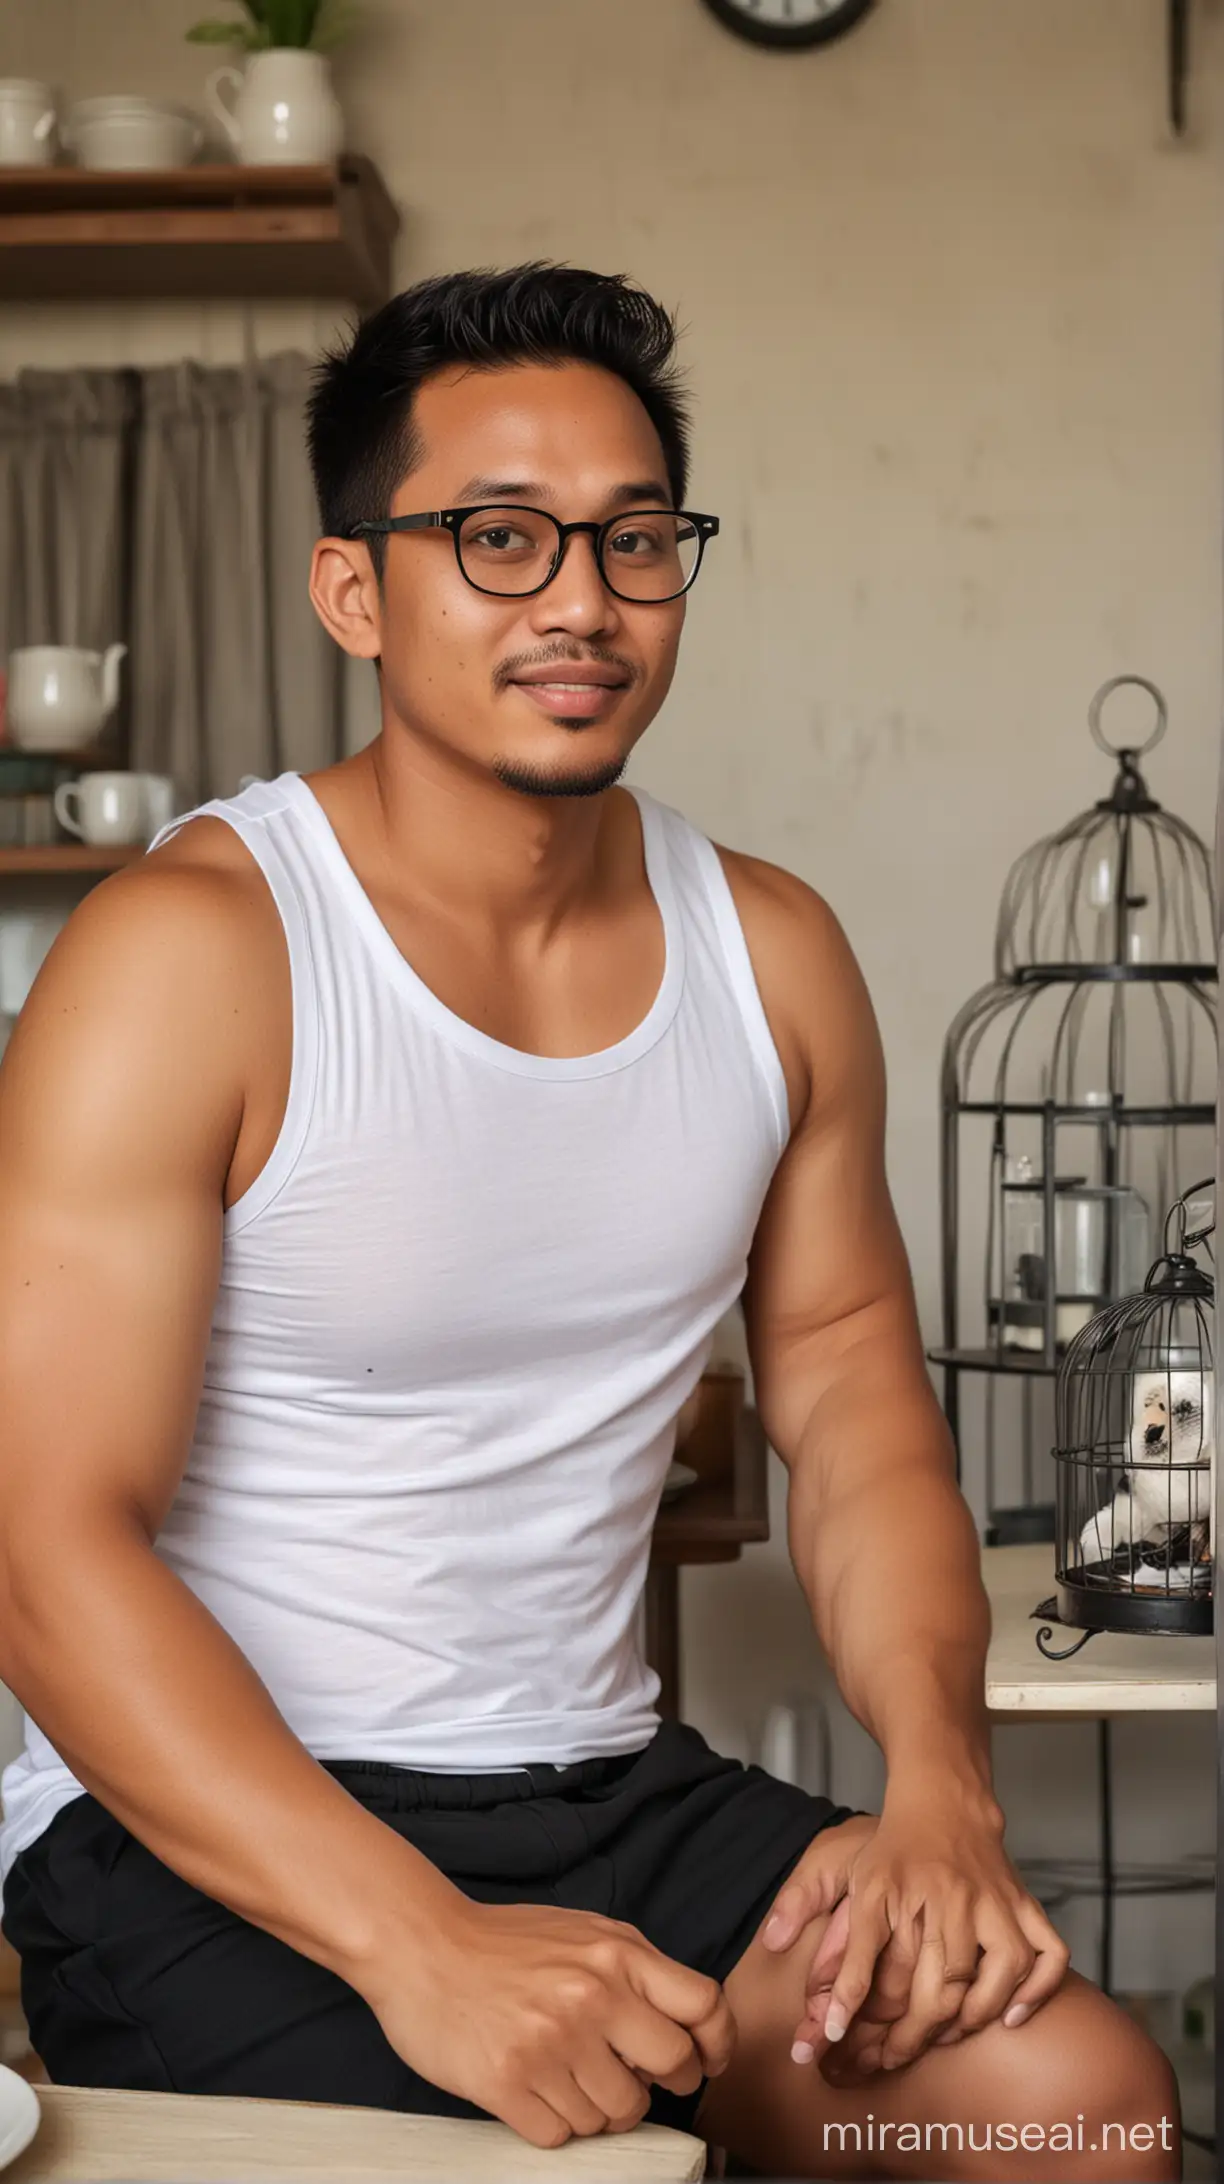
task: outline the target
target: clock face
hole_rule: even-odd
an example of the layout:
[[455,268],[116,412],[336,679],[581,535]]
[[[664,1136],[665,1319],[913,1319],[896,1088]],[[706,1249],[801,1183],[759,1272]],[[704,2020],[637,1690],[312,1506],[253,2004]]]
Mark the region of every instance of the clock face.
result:
[[847,31],[867,13],[875,0],[705,0],[705,4],[721,22],[748,40],[761,45],[794,49],[812,46],[832,40]]

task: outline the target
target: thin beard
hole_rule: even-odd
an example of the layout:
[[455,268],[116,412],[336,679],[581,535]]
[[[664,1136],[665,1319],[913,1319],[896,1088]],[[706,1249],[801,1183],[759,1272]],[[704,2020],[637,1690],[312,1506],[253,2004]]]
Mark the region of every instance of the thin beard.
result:
[[615,785],[627,765],[627,757],[610,761],[589,773],[567,773],[556,770],[548,772],[503,759],[493,760],[492,771],[505,786],[521,794],[539,798],[596,796]]

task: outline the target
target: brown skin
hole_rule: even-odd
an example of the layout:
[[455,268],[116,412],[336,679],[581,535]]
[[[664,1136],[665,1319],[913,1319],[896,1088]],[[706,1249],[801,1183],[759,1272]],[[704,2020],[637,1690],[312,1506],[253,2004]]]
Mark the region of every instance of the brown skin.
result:
[[[922,1365],[910,1278],[883,1174],[883,1070],[871,1008],[848,946],[828,908],[795,877],[726,850],[722,853],[788,1083],[793,1130],[756,1235],[747,1300],[757,1390],[770,1437],[791,1471],[791,1553],[848,1702],[886,1752],[884,1815],[819,1837],[779,1902],[780,1928],[754,1942],[721,1991],[613,1921],[533,1907],[478,1908],[346,1794],[295,1740],[236,1646],[150,1550],[188,1454],[221,1258],[221,1214],[259,1174],[278,1135],[288,1082],[291,1018],[284,937],[261,875],[226,825],[205,819],[89,896],[52,950],[0,1067],[0,1671],[88,1787],[168,1865],[352,1983],[418,2072],[491,2110],[540,2146],[638,2120],[652,2079],[684,2090],[710,2074],[701,2127],[771,2173],[886,2174],[821,2144],[826,2118],[1087,2115],[1141,2121],[1176,2113],[1164,2060],[1103,1997],[1065,1972],[1066,1954],[1009,1866],[990,1778],[981,1682],[987,1619],[972,1528],[954,1483],[946,1432]],[[502,1041],[552,1056],[588,1052],[621,1039],[648,1009],[663,967],[661,924],[646,881],[636,807],[623,789],[577,794],[621,765],[667,694],[684,606],[624,605],[604,589],[587,539],[573,540],[557,579],[532,601],[489,600],[464,586],[445,536],[391,538],[381,588],[363,544],[321,541],[311,576],[317,611],[348,652],[382,661],[383,731],[368,749],[310,782],[394,941],[448,1006]],[[441,375],[417,399],[424,458],[396,495],[394,512],[460,504],[481,476],[574,520],[615,513],[623,489],[663,478],[654,429],[621,382],[582,366]],[[565,726],[509,679],[515,671],[596,662],[620,679],[592,720]],[[1173,2177],[1158,2140],[1155,2154],[1067,2157],[1007,2174]],[[797,2034],[823,2055],[830,1987],[854,2019],[834,2065],[791,2061]],[[526,767],[555,793],[527,796],[498,775]],[[1039,2013],[1015,2031],[996,2020],[1018,1993]],[[967,2155],[945,2175],[999,2174],[989,2156]],[[1072,2053],[1081,2059],[1071,2107],[1055,2099]]]

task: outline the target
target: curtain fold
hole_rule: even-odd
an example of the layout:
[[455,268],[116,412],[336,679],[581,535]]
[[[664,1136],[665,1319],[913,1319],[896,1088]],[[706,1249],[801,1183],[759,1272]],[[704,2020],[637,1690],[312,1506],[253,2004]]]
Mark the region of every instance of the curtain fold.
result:
[[345,756],[345,662],[313,613],[305,587],[318,523],[305,445],[305,405],[313,375],[309,358],[291,353],[221,369],[190,362],[143,371],[28,371],[0,388],[0,662],[24,644],[129,645],[123,681],[130,764],[173,776],[181,805],[235,793],[243,775],[319,768]]
[[19,646],[43,643],[74,644],[97,650],[123,636],[129,610],[130,528],[127,519],[128,482],[139,403],[138,374],[127,371],[77,369],[63,372],[28,370],[0,388],[0,661]]
[[304,408],[312,377],[309,359],[292,353],[228,369],[185,363],[144,372],[133,515],[132,761],[136,767],[171,773],[185,801],[235,793],[242,774],[316,769],[345,755],[342,657],[317,620],[305,590],[317,522],[304,438]]

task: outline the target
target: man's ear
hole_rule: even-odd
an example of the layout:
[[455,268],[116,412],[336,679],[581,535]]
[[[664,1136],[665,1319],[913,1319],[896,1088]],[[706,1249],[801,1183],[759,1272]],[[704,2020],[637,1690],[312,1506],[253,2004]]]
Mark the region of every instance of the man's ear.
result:
[[355,657],[378,660],[381,650],[381,594],[368,547],[363,541],[326,537],[315,542],[308,588],[313,606],[326,630],[346,652]]

